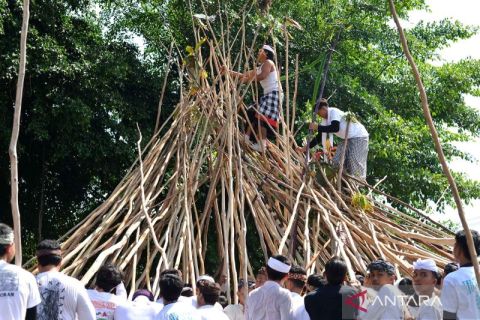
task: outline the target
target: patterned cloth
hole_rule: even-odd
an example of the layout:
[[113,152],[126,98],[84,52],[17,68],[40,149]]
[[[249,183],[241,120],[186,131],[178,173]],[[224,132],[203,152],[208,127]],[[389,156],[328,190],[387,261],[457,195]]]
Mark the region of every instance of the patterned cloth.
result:
[[[344,167],[347,173],[353,176],[361,178],[366,178],[367,162],[369,138],[367,137],[363,137],[359,138],[352,138],[348,139],[347,149],[345,154],[345,158]],[[341,157],[344,147],[344,140],[338,144],[337,148],[333,161],[334,166],[339,166]]]
[[259,105],[258,112],[264,116],[273,120],[278,121],[279,119],[279,103],[280,101],[279,96],[279,92],[277,91],[273,91],[271,92],[266,94],[260,97],[259,101]]

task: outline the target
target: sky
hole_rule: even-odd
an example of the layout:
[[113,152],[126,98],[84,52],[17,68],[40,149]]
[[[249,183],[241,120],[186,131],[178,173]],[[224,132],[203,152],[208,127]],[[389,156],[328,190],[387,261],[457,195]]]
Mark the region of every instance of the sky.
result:
[[[408,28],[422,20],[427,21],[437,21],[446,18],[450,18],[469,25],[480,26],[480,20],[477,13],[480,12],[480,1],[476,0],[455,0],[454,2],[447,0],[426,0],[429,10],[416,11],[411,13],[408,21],[404,21],[404,27]],[[450,47],[439,51],[440,57],[440,61],[434,62],[435,64],[456,61],[469,57],[473,58],[480,59],[480,31],[476,35],[469,39],[453,43]],[[472,179],[480,181],[480,139],[478,138],[471,142],[464,142],[455,144],[463,151],[469,152],[476,160],[473,164],[459,159],[450,162],[450,168],[455,171],[465,173]],[[480,231],[480,198],[474,201],[469,205],[464,207],[468,223],[470,228]],[[448,207],[444,214],[434,213],[431,218],[440,221],[451,220],[457,223],[461,226],[456,208]],[[480,110],[480,98],[471,96],[465,96],[466,103]]]

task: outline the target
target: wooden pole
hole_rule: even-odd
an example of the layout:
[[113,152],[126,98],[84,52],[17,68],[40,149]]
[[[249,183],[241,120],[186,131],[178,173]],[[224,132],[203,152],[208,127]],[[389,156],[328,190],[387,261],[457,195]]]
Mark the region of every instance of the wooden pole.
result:
[[21,226],[21,221],[18,200],[18,168],[17,143],[19,135],[22,101],[26,62],[26,51],[29,17],[29,0],[24,0],[23,5],[23,11],[20,46],[20,55],[18,79],[17,83],[15,105],[12,133],[10,142],[9,151],[11,170],[11,202],[14,231],[15,245],[16,249],[15,260],[16,265],[21,266],[22,262]]
[[462,203],[455,180],[452,175],[449,169],[437,132],[430,112],[428,100],[426,93],[419,71],[411,54],[409,48],[404,32],[399,20],[393,0],[389,0],[389,7],[399,33],[402,47],[403,50],[412,70],[420,96],[423,112],[431,134],[439,160],[445,175],[451,188],[453,197],[455,201],[462,226],[466,234],[467,242],[477,281],[478,286],[480,287],[480,269],[471,232],[465,217]]

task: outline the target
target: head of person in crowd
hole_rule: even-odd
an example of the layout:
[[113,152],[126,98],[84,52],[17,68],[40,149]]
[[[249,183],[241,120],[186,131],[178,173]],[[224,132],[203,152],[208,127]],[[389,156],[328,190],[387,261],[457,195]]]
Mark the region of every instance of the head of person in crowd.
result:
[[261,267],[258,271],[255,280],[255,288],[258,288],[262,286],[268,279],[266,269],[265,267]]
[[199,288],[199,293],[197,297],[198,305],[200,307],[206,305],[212,305],[212,306],[217,302],[218,302],[220,294],[220,287],[217,283],[209,281],[202,281],[199,283],[198,290]]
[[274,62],[275,53],[273,48],[269,45],[265,44],[259,49],[258,53],[257,58],[258,63],[262,63],[266,61],[267,60],[272,60],[270,61]]
[[291,267],[291,264],[288,258],[282,255],[275,255],[270,257],[267,263],[266,269],[267,273],[268,280],[282,284],[286,280]]
[[300,266],[296,265],[293,265],[290,269],[287,280],[285,282],[285,288],[292,292],[294,292],[300,294],[302,293],[305,287],[306,281],[307,279],[306,270]]
[[368,278],[369,286],[378,291],[383,286],[389,284],[393,285],[396,279],[395,271],[395,267],[389,262],[382,259],[379,259],[369,264],[367,268],[368,272]]
[[111,264],[105,264],[100,267],[98,271],[96,276],[95,289],[100,292],[105,292],[112,293],[115,288],[122,282],[122,274],[118,268]]
[[398,288],[401,292],[407,296],[411,296],[415,294],[415,289],[414,291],[413,283],[412,279],[408,278],[409,277],[403,277],[398,283]]
[[344,260],[338,257],[334,257],[325,264],[325,268],[324,275],[327,281],[328,285],[342,285],[346,278],[348,269],[346,264]]
[[318,110],[317,114],[322,118],[324,119],[328,119],[328,109],[329,107],[328,100],[324,98],[322,98],[317,102],[318,106]]
[[154,297],[153,293],[146,289],[142,289],[135,291],[132,297],[132,301],[145,303],[152,302],[154,301]]
[[192,297],[194,295],[192,287],[193,286],[189,283],[185,283],[187,284],[184,284],[184,288],[182,289],[181,296],[188,297]]
[[164,305],[176,302],[180,296],[183,288],[184,287],[184,283],[181,278],[177,275],[171,274],[166,274],[161,277],[159,283],[160,291],[161,297],[162,295]]
[[413,263],[413,286],[416,293],[420,296],[427,296],[431,297],[441,277],[437,267],[433,259],[427,259],[423,260],[419,259]]
[[58,271],[60,268],[62,260],[62,255],[61,246],[58,241],[54,240],[45,239],[40,242],[37,246],[36,251],[36,255],[38,263],[38,268],[39,272],[43,272],[47,271],[54,270]]
[[[455,243],[454,247],[453,252],[455,259],[461,266],[472,262],[467,242],[466,232],[463,230],[456,232],[455,239]],[[471,234],[473,239],[474,247],[477,258],[480,253],[480,235],[476,230],[471,230]]]
[[221,305],[223,309],[227,306],[228,306],[228,300],[226,296],[222,294],[220,294],[218,299],[218,303]]
[[247,294],[253,290],[254,288],[255,290],[255,282],[252,280],[245,281],[244,279],[240,279],[238,284],[238,288],[237,293],[239,304],[244,305],[246,298],[245,300],[246,297],[244,289],[246,285],[248,286],[247,289]]
[[0,259],[5,261],[9,263],[13,260],[15,256],[14,233],[12,228],[6,224],[0,223]]
[[166,269],[162,271],[159,276],[162,277],[163,275],[170,274],[176,275],[181,278],[182,278],[182,272],[180,270],[176,269]]
[[215,281],[213,277],[207,274],[206,274],[198,277],[196,281],[196,295],[198,296],[200,292],[199,289],[203,282],[215,283]]
[[359,284],[363,286],[365,281],[365,277],[361,274],[356,274],[355,276],[357,281],[358,281]]
[[459,267],[458,263],[454,262],[451,262],[446,264],[443,270],[443,277],[444,277],[450,273],[457,271],[459,268]]
[[306,284],[307,292],[311,292],[325,285],[326,283],[326,281],[322,275],[318,274],[312,274],[308,276]]

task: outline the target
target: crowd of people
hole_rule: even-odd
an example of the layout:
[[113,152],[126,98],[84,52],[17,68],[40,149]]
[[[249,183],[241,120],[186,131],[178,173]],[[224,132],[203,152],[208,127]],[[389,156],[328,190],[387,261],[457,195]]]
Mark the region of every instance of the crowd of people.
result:
[[[303,267],[293,264],[286,256],[276,255],[269,258],[267,264],[258,271],[255,279],[240,280],[234,293],[238,298],[238,304],[227,304],[226,293],[228,289],[226,276],[222,275],[217,283],[211,276],[205,275],[196,278],[195,293],[190,284],[184,283],[181,271],[176,269],[165,270],[160,273],[158,298],[147,289],[138,290],[129,298],[118,268],[110,264],[101,265],[96,275],[93,288],[88,289],[78,280],[62,273],[62,252],[59,242],[52,240],[42,240],[37,247],[38,272],[35,276],[29,272],[10,263],[15,255],[13,230],[8,226],[0,223],[0,319],[83,320],[230,320],[252,320],[365,319],[371,320],[402,319],[434,320],[439,319],[480,319],[480,294],[468,248],[465,232],[460,231],[456,234],[453,252],[456,262],[447,264],[441,273],[432,259],[418,259],[413,264],[412,278],[397,279],[398,272],[392,263],[381,259],[371,262],[365,275],[358,273],[354,279],[349,279],[347,264],[341,258],[333,257],[325,265],[323,274],[308,274]],[[477,257],[480,252],[480,236],[476,231],[472,231]]]

